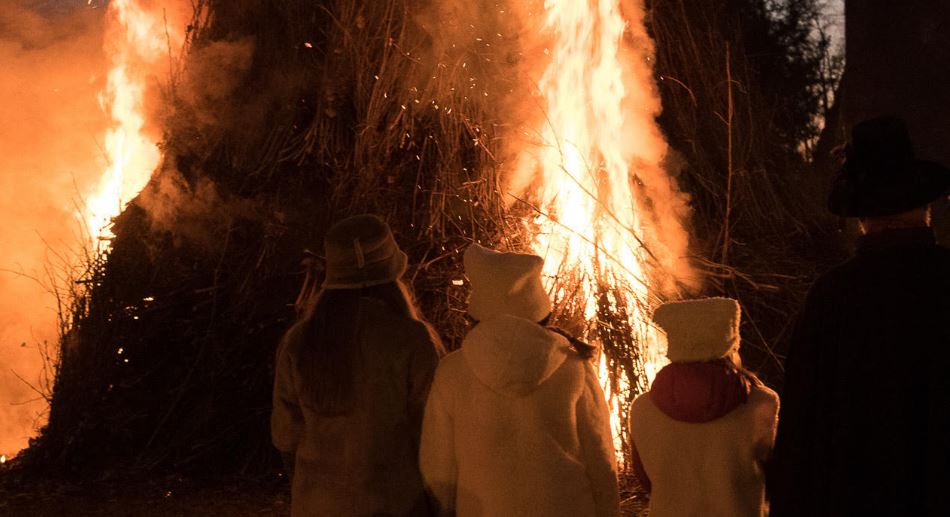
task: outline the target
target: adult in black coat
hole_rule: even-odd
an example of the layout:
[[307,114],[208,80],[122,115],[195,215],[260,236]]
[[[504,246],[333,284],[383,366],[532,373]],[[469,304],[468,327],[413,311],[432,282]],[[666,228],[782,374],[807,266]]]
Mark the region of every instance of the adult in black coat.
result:
[[929,223],[929,203],[950,191],[950,170],[938,164],[915,159],[905,124],[897,118],[878,118],[855,126],[845,163],[835,183],[828,207],[836,214],[859,218],[862,232],[855,257],[820,277],[811,288],[793,335],[785,367],[786,378],[775,449],[767,474],[772,517],[948,515],[950,491],[950,250],[937,245]]

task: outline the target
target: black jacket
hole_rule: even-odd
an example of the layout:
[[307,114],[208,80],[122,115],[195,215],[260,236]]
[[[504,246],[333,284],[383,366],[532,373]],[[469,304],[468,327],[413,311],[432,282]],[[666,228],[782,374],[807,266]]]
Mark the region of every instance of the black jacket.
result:
[[775,450],[767,473],[772,517],[799,516],[947,515],[948,507],[944,502],[950,495],[950,277],[950,251],[937,245],[930,228],[886,231],[859,238],[857,256],[819,278],[812,287],[796,327],[786,363],[786,377]]

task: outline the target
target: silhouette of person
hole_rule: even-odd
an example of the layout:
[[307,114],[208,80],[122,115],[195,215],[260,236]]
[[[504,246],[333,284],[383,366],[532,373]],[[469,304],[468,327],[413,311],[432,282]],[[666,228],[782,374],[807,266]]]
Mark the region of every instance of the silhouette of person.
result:
[[786,378],[775,451],[767,474],[772,517],[801,516],[946,515],[943,494],[950,485],[948,474],[950,427],[950,376],[946,372],[950,350],[950,251],[938,245],[930,226],[928,205],[950,190],[950,171],[940,164],[917,159],[905,123],[896,117],[880,117],[857,124],[829,200],[829,208],[835,214],[859,219],[861,232],[854,257],[820,277],[811,288],[795,328],[785,366]]
[[430,512],[417,462],[424,405],[442,346],[422,319],[401,280],[408,259],[396,244],[388,226],[376,216],[360,215],[340,221],[330,229],[325,238],[326,278],[319,293],[310,302],[301,319],[286,334],[278,352],[273,401],[272,436],[275,447],[282,452],[291,475],[293,517],[320,515],[347,516],[427,516]]

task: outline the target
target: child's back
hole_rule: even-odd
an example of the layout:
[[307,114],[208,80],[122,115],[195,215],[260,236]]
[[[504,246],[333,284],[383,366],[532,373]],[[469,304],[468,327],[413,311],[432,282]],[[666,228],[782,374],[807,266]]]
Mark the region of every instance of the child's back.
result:
[[658,373],[650,391],[637,398],[631,407],[630,422],[634,453],[634,468],[644,487],[650,491],[651,516],[757,517],[766,515],[764,464],[773,446],[779,405],[779,397],[739,365],[739,305],[734,299],[715,298],[665,304],[656,309],[654,320],[667,333],[670,364]]
[[765,386],[753,386],[746,401],[715,420],[699,423],[680,420],[664,412],[653,400],[657,393],[648,393],[638,398],[631,409],[632,435],[645,470],[652,486],[650,502],[651,517],[702,515],[732,517],[764,515],[764,475],[762,465],[771,447],[778,408],[778,396]]

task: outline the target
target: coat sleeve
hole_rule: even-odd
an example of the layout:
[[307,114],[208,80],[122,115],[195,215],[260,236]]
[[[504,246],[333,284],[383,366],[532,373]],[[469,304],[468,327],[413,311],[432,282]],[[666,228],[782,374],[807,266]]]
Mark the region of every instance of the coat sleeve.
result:
[[616,456],[610,424],[610,413],[602,390],[596,375],[588,362],[585,366],[585,389],[578,403],[576,418],[582,456],[593,492],[597,517],[619,516],[619,492],[617,478]]
[[420,471],[431,499],[438,510],[436,515],[454,515],[457,486],[457,460],[455,451],[453,419],[450,402],[442,393],[444,389],[439,374],[444,370],[438,369],[428,397],[423,422],[419,461]]
[[292,342],[299,334],[299,329],[291,329],[281,344],[278,350],[273,393],[273,405],[271,419],[272,442],[279,451],[292,454],[296,452],[303,430],[304,422],[293,374],[293,363],[291,355]]
[[631,406],[627,421],[628,429],[630,430],[631,464],[632,470],[640,486],[645,493],[652,493],[652,483],[644,465],[636,441],[636,424],[638,408],[638,404],[642,402],[639,397],[648,397],[648,392],[638,396]]
[[644,492],[649,493],[652,491],[652,483],[646,471],[635,442],[631,442],[631,456],[632,470]]
[[813,513],[809,508],[819,495],[815,491],[815,475],[820,465],[815,464],[817,453],[816,442],[820,437],[820,407],[825,389],[822,385],[822,348],[831,330],[825,323],[827,311],[825,296],[820,285],[816,284],[811,290],[794,328],[785,365],[785,380],[774,450],[766,468],[768,494],[770,501],[770,516],[775,517],[806,515]]
[[414,444],[418,449],[421,436],[423,417],[428,396],[438,362],[442,345],[437,335],[426,324],[420,324],[413,339],[418,346],[413,347],[409,365],[409,382],[408,412]]
[[756,395],[757,399],[754,413],[755,423],[755,459],[764,465],[769,458],[774,447],[777,428],[779,407],[779,397],[772,391],[764,387],[756,387]]
[[939,324],[937,330],[938,346],[931,348],[926,365],[928,388],[927,440],[926,477],[928,485],[925,487],[927,515],[938,515],[946,513],[946,490],[950,483],[950,471],[947,467],[947,458],[950,458],[950,397],[950,377],[947,373],[947,366],[950,361],[950,295],[945,290],[936,307]]

